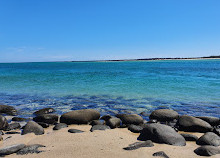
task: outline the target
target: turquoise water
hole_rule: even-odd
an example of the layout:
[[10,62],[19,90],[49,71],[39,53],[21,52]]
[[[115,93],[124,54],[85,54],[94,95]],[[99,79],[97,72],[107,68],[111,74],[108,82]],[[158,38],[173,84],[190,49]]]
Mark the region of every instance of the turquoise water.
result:
[[22,63],[4,63],[0,64],[0,103],[16,106],[21,112],[20,114],[26,116],[32,113],[35,110],[47,106],[55,107],[59,113],[75,109],[92,108],[99,110],[102,114],[111,113],[139,113],[143,111],[148,112],[158,108],[169,108],[174,109],[183,114],[187,113],[193,115],[198,115],[219,116],[220,112],[220,60],[180,60],[148,61],[107,62],[68,62]]

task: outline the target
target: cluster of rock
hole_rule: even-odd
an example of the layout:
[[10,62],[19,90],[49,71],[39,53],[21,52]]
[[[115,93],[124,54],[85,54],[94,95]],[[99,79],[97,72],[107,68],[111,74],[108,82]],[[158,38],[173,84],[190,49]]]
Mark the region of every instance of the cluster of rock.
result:
[[[137,149],[141,147],[149,147],[153,146],[153,142],[166,144],[178,146],[185,146],[187,141],[195,141],[195,143],[202,146],[196,149],[195,150],[195,154],[203,156],[210,156],[216,154],[220,154],[220,149],[216,146],[220,146],[220,119],[215,117],[194,117],[185,115],[181,116],[176,112],[172,110],[168,109],[162,109],[156,110],[151,113],[149,117],[149,121],[144,120],[140,115],[134,114],[118,114],[114,116],[106,115],[100,117],[100,113],[98,111],[91,109],[76,110],[65,113],[60,116],[60,117],[56,114],[51,114],[56,111],[51,108],[45,108],[35,112],[33,120],[29,120],[22,118],[16,117],[12,118],[13,123],[9,124],[6,118],[2,115],[0,115],[0,130],[6,131],[12,133],[16,129],[21,129],[21,135],[24,135],[28,133],[33,133],[37,135],[41,135],[44,134],[44,128],[54,125],[53,130],[59,130],[67,127],[71,124],[89,124],[92,126],[90,131],[111,129],[118,128],[127,128],[132,132],[136,133],[140,133],[138,140],[144,141],[132,144],[125,148],[125,150],[133,150]],[[9,115],[17,115],[17,110],[10,106],[4,105],[0,106],[0,112]],[[199,138],[191,134],[181,134],[177,131],[196,132],[200,132],[205,134]],[[69,129],[68,132],[73,133],[81,133],[84,132],[76,129]],[[22,127],[17,121],[27,121],[26,125]],[[0,149],[0,155],[7,155],[4,151],[9,149]],[[20,145],[18,151],[16,146],[16,152],[23,153]],[[36,146],[32,147],[28,147],[28,149],[38,147]],[[14,151],[14,147],[12,147],[11,151]],[[23,146],[22,149],[27,150]],[[15,133],[13,134],[19,134],[19,132]]]

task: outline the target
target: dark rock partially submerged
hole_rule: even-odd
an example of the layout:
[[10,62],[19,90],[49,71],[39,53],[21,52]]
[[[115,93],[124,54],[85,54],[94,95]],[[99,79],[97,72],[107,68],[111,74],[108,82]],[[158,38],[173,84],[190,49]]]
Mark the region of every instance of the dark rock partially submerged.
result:
[[33,113],[38,116],[40,115],[47,114],[55,112],[56,111],[52,108],[43,108],[45,109],[41,109]]
[[39,144],[32,144],[34,145],[29,145],[23,148],[16,153],[17,155],[21,155],[30,154],[37,153],[37,154],[44,151],[39,150],[40,147],[46,147],[46,146]]
[[140,140],[152,140],[154,142],[159,143],[163,143],[171,145],[180,146],[185,146],[186,144],[186,142],[183,136],[182,136],[178,133],[172,128],[166,125],[155,123],[151,124],[149,124],[145,125],[145,126],[141,132],[140,136],[137,138]]
[[199,145],[209,145],[216,146],[220,146],[220,137],[214,133],[212,132],[208,132],[206,133],[197,140],[196,143]]
[[131,144],[127,147],[123,148],[125,150],[135,150],[142,147],[150,147],[154,146],[151,140],[149,140],[142,142],[138,142]]
[[17,115],[17,111],[13,106],[5,105],[0,105],[0,113],[2,113],[14,116]]
[[182,133],[181,135],[185,138],[186,141],[197,141],[198,139],[197,135],[196,137],[195,135]]
[[111,129],[109,126],[105,125],[96,125],[92,126],[93,127],[89,130],[92,132],[95,130],[102,130]]
[[156,120],[165,122],[166,121],[171,121],[175,119],[178,119],[179,115],[177,112],[169,109],[159,109],[154,111],[150,114],[149,118],[152,119],[156,119]]
[[0,149],[0,156],[10,155],[11,154],[15,153],[20,150],[26,146],[25,144],[15,144],[17,145],[13,145],[5,147]]
[[116,117],[120,118],[123,124],[133,124],[138,125],[143,123],[144,119],[140,116],[136,114],[117,114]]
[[61,116],[60,121],[61,123],[72,124],[87,124],[93,120],[98,120],[100,117],[100,113],[98,111],[91,109],[83,109],[81,110],[77,110],[69,112],[66,113]]
[[54,130],[60,130],[60,129],[68,127],[68,125],[64,123],[59,123],[55,125],[53,129]]
[[184,115],[185,116],[180,116],[180,117],[177,123],[177,126],[179,126],[179,130],[191,132],[208,132],[212,130],[213,129],[211,125],[207,122],[201,119],[190,116]]
[[35,122],[33,121],[29,121],[25,126],[22,132],[22,136],[23,135],[30,133],[35,133],[35,135],[40,135],[44,134],[44,130],[42,126],[41,126]]
[[197,155],[204,156],[210,156],[218,154],[220,154],[220,148],[213,146],[205,145],[207,146],[202,146],[194,150],[194,151]]

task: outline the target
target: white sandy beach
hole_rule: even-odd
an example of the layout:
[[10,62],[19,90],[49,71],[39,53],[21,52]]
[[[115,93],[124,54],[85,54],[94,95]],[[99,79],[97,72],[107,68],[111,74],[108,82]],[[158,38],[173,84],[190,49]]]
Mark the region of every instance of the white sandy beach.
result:
[[[36,144],[41,144],[47,146],[44,148],[39,148],[45,151],[38,154],[19,155],[13,154],[6,157],[13,158],[30,158],[28,157],[37,158],[53,158],[57,157],[62,158],[113,158],[151,158],[153,153],[160,151],[164,151],[170,158],[201,158],[201,156],[197,156],[193,151],[199,146],[192,142],[187,142],[187,145],[183,147],[167,145],[165,144],[158,144],[154,143],[154,147],[145,147],[130,151],[123,150],[123,148],[128,146],[130,144],[137,142],[137,138],[139,134],[135,134],[131,132],[126,128],[123,129],[119,128],[110,130],[89,132],[91,125],[72,125],[67,128],[62,129],[57,131],[53,131],[51,127],[45,130],[45,134],[43,135],[37,136],[33,134],[22,135],[18,134],[10,135],[5,134],[3,137],[5,141],[1,141],[0,147],[4,147],[10,145],[16,144],[23,143],[27,145]],[[77,129],[85,131],[84,133],[69,133],[68,130],[72,128]],[[201,133],[194,133],[195,135],[200,136],[203,134]],[[219,158],[219,155],[215,155],[211,158]],[[5,138],[12,136],[11,138],[7,139]]]

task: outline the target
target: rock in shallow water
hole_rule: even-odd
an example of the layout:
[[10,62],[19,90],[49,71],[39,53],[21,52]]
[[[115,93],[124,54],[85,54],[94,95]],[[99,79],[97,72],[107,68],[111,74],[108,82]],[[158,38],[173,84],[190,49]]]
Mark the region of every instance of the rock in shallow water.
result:
[[154,146],[151,140],[149,140],[142,142],[138,142],[131,144],[127,147],[123,148],[125,150],[135,150],[142,147],[150,147]]
[[13,145],[5,147],[0,149],[0,156],[9,155],[15,153],[20,150],[26,146],[25,144],[15,144],[17,145]]
[[198,118],[196,118],[191,116],[183,115],[185,116],[180,116],[179,120],[178,118],[177,126],[179,126],[179,130],[191,132],[208,132],[212,130],[213,129],[211,125],[207,122]]
[[92,126],[93,127],[89,130],[92,132],[95,130],[102,130],[111,129],[109,126],[105,125],[96,125]]
[[133,124],[138,125],[143,123],[144,119],[140,116],[136,114],[117,114],[116,117],[120,118],[123,124]]
[[3,113],[14,116],[17,115],[17,111],[14,107],[7,105],[0,105],[0,113]]
[[150,114],[149,118],[152,119],[156,119],[156,120],[165,122],[167,121],[171,121],[175,119],[178,119],[179,115],[177,112],[169,109],[159,109],[154,111]]
[[220,137],[214,133],[212,132],[208,132],[206,133],[198,139],[196,143],[199,145],[209,145],[216,146],[220,146]]
[[100,117],[100,113],[98,111],[91,109],[83,109],[81,110],[77,110],[69,112],[66,113],[61,116],[60,121],[61,123],[72,124],[87,124],[93,120],[98,120]]
[[32,144],[34,145],[29,145],[23,148],[16,153],[18,155],[23,155],[28,154],[31,153],[29,154],[44,152],[39,150],[37,150],[41,147],[46,147],[46,146],[39,144]]
[[194,151],[197,155],[204,156],[210,156],[218,154],[220,154],[220,148],[213,146],[205,145],[207,146],[203,146],[196,149]]
[[45,109],[41,109],[33,113],[38,116],[40,115],[47,114],[55,112],[56,111],[52,108],[43,108]]
[[178,133],[172,128],[166,125],[154,123],[152,124],[146,124],[142,131],[141,132],[140,136],[137,138],[140,140],[152,140],[154,142],[159,143],[163,143],[171,145],[180,146],[185,146],[186,144],[186,142],[183,136],[182,136]]
[[44,130],[42,126],[41,126],[35,122],[33,121],[29,121],[25,126],[22,132],[22,136],[23,135],[30,133],[35,133],[35,135],[40,135],[44,134]]

